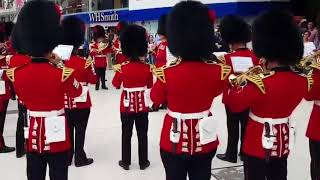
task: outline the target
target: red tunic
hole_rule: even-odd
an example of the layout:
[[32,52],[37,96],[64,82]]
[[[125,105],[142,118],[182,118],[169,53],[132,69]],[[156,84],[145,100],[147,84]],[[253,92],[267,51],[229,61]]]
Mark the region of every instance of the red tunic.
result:
[[167,55],[166,51],[168,44],[166,40],[165,42],[163,42],[159,43],[156,49],[156,57],[155,66],[158,68],[163,66],[166,65],[167,59]]
[[309,122],[306,134],[307,137],[315,141],[320,141],[320,97],[320,70],[316,69],[313,70],[313,75],[314,85],[313,87],[307,96],[306,99],[312,101],[310,100],[314,100],[313,110],[312,111]]
[[[97,81],[97,77],[94,71],[93,62],[93,61],[86,60],[78,56],[72,54],[71,59],[65,62],[65,66],[71,68],[75,70],[74,73],[75,78],[83,85],[81,86],[88,86],[88,84],[95,84]],[[80,109],[85,108],[89,108],[92,106],[89,91],[86,94],[87,97],[85,102],[76,102],[74,98],[68,97],[66,94],[65,99],[65,108],[71,109],[76,108]]]
[[[7,63],[10,69],[11,68],[16,68],[22,66],[31,62],[31,58],[29,56],[20,54],[13,54],[15,55],[11,55],[7,56]],[[18,99],[18,102],[23,105],[24,105],[24,102],[20,99]]]
[[[188,61],[184,62],[183,59],[181,63],[176,62],[176,64],[169,67],[160,68],[158,76],[162,81],[158,80],[151,91],[151,100],[156,104],[167,104],[170,111],[181,113],[197,113],[205,111],[209,111],[215,97],[216,97],[222,93],[225,84],[224,82],[229,72],[230,68],[224,65],[215,64],[215,63],[210,64],[198,61],[192,62]],[[190,155],[202,153],[209,153],[217,149],[219,142],[216,140],[210,143],[203,145],[200,143],[199,126],[199,119],[183,120],[180,127],[182,133],[176,147],[176,154],[188,154]],[[160,148],[165,151],[172,152],[172,144],[170,137],[170,133],[174,118],[167,114],[164,119],[160,143]]]
[[[231,74],[233,74],[238,75],[239,73],[234,72],[233,65],[232,66],[232,61],[231,59],[235,57],[247,57],[251,58],[254,66],[259,65],[259,61],[255,55],[252,51],[246,48],[240,48],[240,49],[233,51],[235,52],[229,53],[224,55],[224,60],[226,65],[230,66],[232,69]],[[225,103],[225,97],[227,93],[230,86],[227,84],[223,94],[223,98],[222,102]],[[225,82],[228,83],[230,82]]]
[[[283,67],[285,68],[275,68],[270,75],[263,79],[262,80],[265,89],[265,93],[264,95],[257,85],[248,81],[248,84],[241,90],[233,87],[226,98],[226,105],[234,112],[241,112],[250,107],[252,113],[257,116],[263,118],[272,118],[274,123],[278,119],[283,118],[288,119],[296,107],[305,96],[308,90],[308,84],[306,78],[303,77],[293,72],[289,68]],[[249,117],[244,139],[243,150],[247,155],[253,156],[261,159],[265,158],[265,150],[262,145],[262,138],[264,125],[256,121]],[[287,123],[273,125],[273,131],[276,137],[276,141],[273,145],[272,150],[270,155],[273,157],[287,157],[289,154],[289,127]]]
[[[146,103],[145,94],[145,89],[150,89],[153,85],[153,77],[150,65],[144,63],[137,60],[138,61],[134,61],[122,63],[121,68],[116,73],[113,79],[112,83],[116,88],[120,88],[122,84],[124,89],[121,95],[120,106],[120,112],[127,113],[149,112],[149,108]],[[135,90],[131,88],[140,88]],[[125,101],[128,101],[127,106]]]
[[[37,62],[35,61],[15,69],[11,69],[7,71],[8,78],[12,81],[17,94],[19,97],[25,104],[28,110],[33,111],[45,113],[56,111],[63,111],[64,107],[64,94],[68,93],[69,96],[76,97],[80,95],[82,91],[81,85],[75,80],[72,69],[68,68],[58,68],[47,62],[43,62],[46,60],[41,60],[42,62]],[[67,151],[70,147],[69,132],[66,121],[65,124],[65,135],[66,133],[65,141],[51,143],[47,143],[45,133],[46,132],[45,117],[32,115],[30,113],[29,124],[29,137],[27,143],[27,151],[30,152],[45,153],[43,152],[53,153]],[[54,117],[60,116],[61,117],[65,117],[63,112],[58,115],[54,115]]]
[[112,49],[113,48],[108,47],[102,50],[99,50],[99,43],[95,42],[90,44],[90,54],[94,60],[95,67],[98,68],[105,68],[107,67],[108,59],[107,55],[113,52]]

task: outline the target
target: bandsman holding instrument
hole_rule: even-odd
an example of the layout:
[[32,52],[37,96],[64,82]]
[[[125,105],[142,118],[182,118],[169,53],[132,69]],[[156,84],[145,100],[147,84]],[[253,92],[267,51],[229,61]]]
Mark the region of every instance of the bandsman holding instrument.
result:
[[[213,100],[222,93],[225,85],[225,81],[231,70],[229,66],[217,63],[207,58],[212,56],[212,54],[215,49],[214,24],[215,19],[207,6],[199,2],[191,1],[183,1],[174,6],[168,16],[167,35],[169,48],[172,54],[180,58],[168,66],[164,66],[154,70],[158,79],[151,91],[151,99],[156,105],[168,103],[168,111],[164,119],[160,142],[160,149],[162,161],[166,172],[166,180],[186,180],[188,175],[188,180],[210,180],[212,160],[215,155],[218,144],[217,134],[218,122],[215,116],[211,114],[210,110]],[[189,32],[197,34],[196,38]]]
[[[250,27],[241,17],[233,15],[229,15],[224,17],[220,23],[220,29],[222,40],[228,43],[231,50],[231,52],[220,57],[218,57],[221,62],[232,67],[232,74],[237,75],[243,73],[252,67],[259,64],[259,61],[256,57],[252,51],[247,48],[246,44],[251,41],[251,31]],[[224,161],[235,163],[237,162],[238,152],[239,130],[239,124],[241,125],[240,138],[241,142],[240,150],[243,144],[243,138],[248,118],[249,113],[249,109],[245,109],[243,112],[235,113],[231,112],[228,106],[226,105],[227,122],[228,136],[228,141],[227,148],[225,154],[218,154],[216,157]],[[224,92],[223,99],[223,103],[225,103],[225,97],[228,91],[228,87]],[[243,160],[243,155],[241,149],[240,151],[240,159]]]
[[113,52],[112,47],[107,40],[105,33],[105,31],[103,27],[99,25],[96,25],[93,29],[93,38],[94,42],[90,44],[90,56],[93,58],[95,67],[95,71],[97,74],[99,79],[98,80],[96,84],[96,90],[99,90],[100,86],[100,80],[102,89],[108,89],[105,83],[106,79],[105,79],[107,63],[108,61],[108,57],[107,55],[111,52]]
[[88,158],[84,150],[86,131],[92,105],[88,87],[90,83],[91,84],[96,84],[97,80],[97,77],[94,71],[94,67],[93,62],[91,59],[86,60],[79,56],[77,54],[79,48],[84,41],[85,31],[85,26],[84,22],[79,19],[75,17],[66,17],[62,22],[63,33],[63,37],[62,44],[67,45],[72,45],[74,48],[70,59],[65,61],[65,65],[66,67],[74,69],[74,73],[75,77],[79,82],[82,85],[83,89],[81,96],[74,98],[70,97],[66,93],[65,100],[65,105],[68,124],[70,131],[71,145],[72,149],[70,154],[69,165],[71,165],[74,154],[75,166],[78,167],[85,166],[93,163],[93,158]]
[[31,62],[17,68],[10,69],[6,71],[7,77],[12,81],[18,97],[25,103],[28,112],[26,116],[25,138],[27,139],[27,174],[28,180],[45,180],[47,167],[49,164],[49,170],[50,180],[68,180],[68,153],[70,149],[69,129],[68,128],[64,108],[64,96],[66,92],[69,97],[76,97],[82,94],[82,86],[74,77],[74,70],[66,67],[57,67],[57,63],[63,61],[52,54],[52,50],[58,45],[61,37],[60,15],[54,3],[50,1],[34,0],[25,4],[21,10],[18,17],[13,36],[13,47],[16,42],[23,52],[31,56]]
[[312,73],[312,76],[314,81],[314,85],[307,97],[306,99],[309,100],[314,101],[313,109],[311,115],[307,130],[306,136],[309,138],[309,147],[311,159],[311,166],[310,164],[311,176],[312,180],[319,180],[320,178],[320,120],[319,122],[320,116],[320,61],[320,52],[316,52],[315,54],[304,58],[302,64],[302,68],[306,69],[305,73],[306,72]]
[[287,180],[287,159],[290,151],[293,147],[295,139],[295,123],[292,117],[295,109],[311,88],[313,81],[310,76],[302,76],[292,70],[292,66],[296,64],[302,57],[303,53],[303,43],[301,35],[291,15],[282,11],[270,11],[263,14],[256,19],[253,25],[253,48],[255,53],[264,63],[264,70],[260,67],[256,67],[252,68],[247,72],[238,76],[231,81],[234,86],[229,92],[226,98],[225,102],[232,112],[241,112],[249,108],[250,111],[242,149],[245,156],[244,162],[245,176],[245,180]]

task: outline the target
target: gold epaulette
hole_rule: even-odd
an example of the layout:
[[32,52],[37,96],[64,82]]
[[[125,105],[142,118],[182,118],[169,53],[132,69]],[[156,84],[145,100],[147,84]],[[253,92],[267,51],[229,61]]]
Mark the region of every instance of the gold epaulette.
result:
[[232,70],[230,66],[222,64],[217,64],[220,65],[221,69],[221,80],[225,80],[231,72]]
[[165,75],[164,71],[166,67],[164,66],[159,68],[154,68],[153,71],[153,73],[161,82],[166,83]]
[[246,79],[256,85],[263,94],[266,94],[266,90],[263,82],[263,79],[267,78],[275,74],[275,72],[274,71],[270,71],[268,72],[257,74],[246,76]]
[[64,82],[71,76],[74,71],[74,69],[65,67],[63,67],[62,70],[62,82]]
[[17,68],[10,68],[12,69],[7,69],[6,72],[6,74],[8,78],[11,82],[14,82],[15,80],[14,73],[16,69]]
[[306,77],[308,85],[308,90],[309,92],[312,88],[314,83],[313,77],[312,79],[312,74],[308,74]]
[[86,61],[85,65],[85,69],[87,69],[87,68],[92,66],[94,62],[90,56]]
[[220,63],[225,64],[226,63],[225,56],[226,55],[221,55],[216,58],[218,59]]

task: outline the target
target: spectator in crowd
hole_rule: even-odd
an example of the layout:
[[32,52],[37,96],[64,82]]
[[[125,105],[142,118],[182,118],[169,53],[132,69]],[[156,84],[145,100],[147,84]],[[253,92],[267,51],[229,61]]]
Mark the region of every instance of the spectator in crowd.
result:
[[310,38],[311,34],[311,32],[307,30],[308,31],[305,31],[303,35],[303,39],[305,43],[307,42],[311,42],[309,38]]
[[312,32],[311,33],[310,38],[309,36],[309,41],[314,43],[316,47],[319,47],[319,34],[318,30],[315,25],[314,22],[309,22],[308,25],[308,31]]
[[154,36],[153,35],[149,35],[148,38],[148,52],[147,59],[150,64],[154,64],[155,62],[155,52],[156,44],[154,40]]

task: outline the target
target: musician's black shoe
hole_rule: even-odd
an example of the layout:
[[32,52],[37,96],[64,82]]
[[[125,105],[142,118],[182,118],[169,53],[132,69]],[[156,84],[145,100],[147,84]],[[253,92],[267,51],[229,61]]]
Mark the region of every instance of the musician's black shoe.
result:
[[219,154],[218,153],[217,158],[223,161],[226,161],[232,163],[237,163],[237,158],[231,158],[226,155],[227,154]]
[[119,162],[119,166],[123,168],[125,170],[129,170],[129,165],[124,163],[121,159]]
[[102,86],[102,89],[108,90],[108,88],[106,86]]
[[17,158],[21,158],[27,153],[25,151],[21,152],[16,152],[16,156]]
[[75,166],[78,167],[88,166],[89,165],[93,163],[95,161],[91,158],[87,158],[87,159],[81,162],[75,162]]
[[14,147],[10,147],[4,146],[0,151],[0,153],[9,153],[15,151],[15,148]]
[[141,165],[140,166],[140,170],[144,170],[150,166],[150,161],[147,161],[147,162]]

